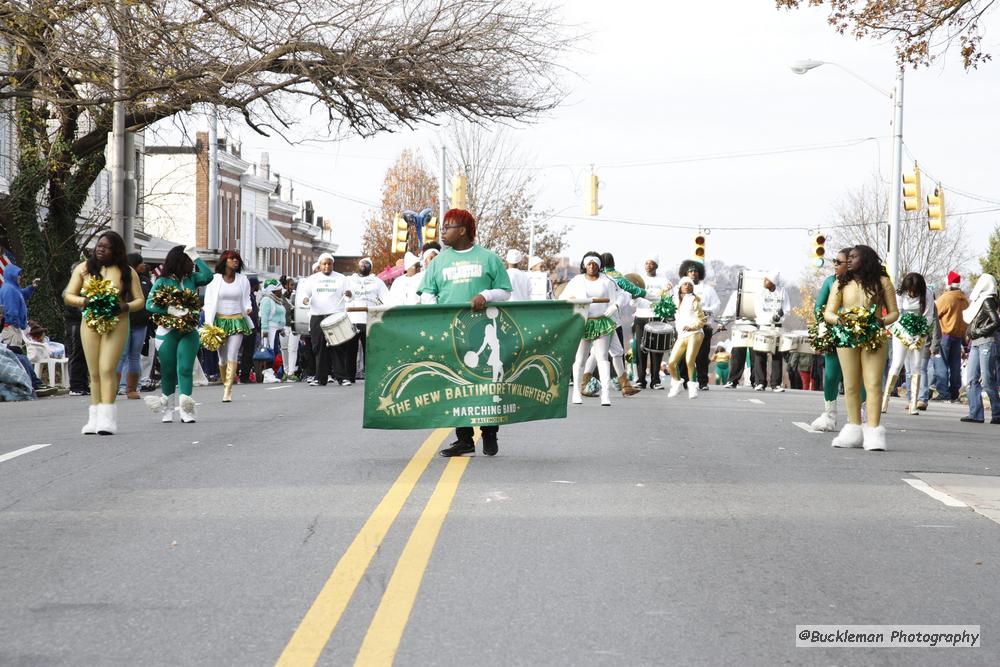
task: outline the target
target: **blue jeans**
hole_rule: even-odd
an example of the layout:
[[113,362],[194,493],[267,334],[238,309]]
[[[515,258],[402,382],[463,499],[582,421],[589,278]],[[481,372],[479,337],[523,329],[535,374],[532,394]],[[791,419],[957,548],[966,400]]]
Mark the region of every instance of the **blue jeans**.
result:
[[[941,337],[941,357],[946,370],[946,375],[938,377],[938,390],[943,399],[957,400],[959,396],[959,391],[962,384],[961,379],[961,363],[962,339],[947,335]],[[943,380],[947,376],[947,383]]]
[[931,357],[922,355],[920,365],[920,372],[922,379],[922,384],[918,393],[918,401],[925,402],[929,401],[931,386],[934,380],[933,372],[934,364],[930,363]]
[[968,358],[968,374],[969,380],[968,391],[969,417],[978,420],[984,420],[984,409],[981,391],[985,390],[990,400],[991,406],[992,418],[1000,420],[1000,397],[998,397],[996,377],[993,372],[994,361],[996,354],[996,345],[993,340],[988,343],[971,348]]
[[116,371],[124,376],[123,369],[127,366],[127,372],[141,373],[141,353],[146,334],[146,327],[141,327],[130,330],[129,337],[124,348]]

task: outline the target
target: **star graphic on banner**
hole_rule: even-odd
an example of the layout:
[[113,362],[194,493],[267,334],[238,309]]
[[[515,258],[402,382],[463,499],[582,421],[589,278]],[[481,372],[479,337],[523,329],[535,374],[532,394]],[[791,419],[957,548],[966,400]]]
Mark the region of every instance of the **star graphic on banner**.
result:
[[441,339],[445,339],[449,337],[449,333],[448,332],[444,332],[441,337],[443,338]]
[[424,337],[426,336],[426,332],[424,331],[420,331],[419,335],[422,337]]
[[393,403],[391,396],[383,396],[379,398],[379,405],[377,409],[380,411],[387,411],[388,407]]

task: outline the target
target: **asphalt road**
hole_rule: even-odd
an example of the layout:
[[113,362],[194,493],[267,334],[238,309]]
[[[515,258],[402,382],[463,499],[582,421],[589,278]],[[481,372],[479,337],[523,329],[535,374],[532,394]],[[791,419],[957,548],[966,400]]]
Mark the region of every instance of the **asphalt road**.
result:
[[[372,665],[710,665],[731,664],[1000,665],[1000,525],[973,508],[950,506],[902,481],[939,473],[974,476],[989,488],[1000,466],[1000,426],[959,424],[963,406],[933,403],[930,412],[911,418],[897,401],[887,418],[889,452],[831,449],[830,435],[809,433],[793,423],[813,420],[823,402],[819,393],[711,389],[694,401],[649,391],[602,409],[594,399],[571,409],[569,419],[502,427],[499,456],[448,460],[433,455],[444,433],[361,430],[362,386],[314,388],[299,384],[238,386],[233,404],[220,403],[221,387],[197,387],[198,424],[162,424],[138,401],[119,401],[119,436],[80,436],[87,399],[60,397],[0,407],[0,665]],[[796,624],[981,625],[980,648],[795,648]]]

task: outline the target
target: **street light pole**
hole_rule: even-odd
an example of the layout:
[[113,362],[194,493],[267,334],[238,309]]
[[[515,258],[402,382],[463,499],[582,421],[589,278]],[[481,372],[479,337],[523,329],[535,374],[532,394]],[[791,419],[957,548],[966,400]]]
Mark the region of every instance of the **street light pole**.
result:
[[902,144],[904,69],[901,65],[897,70],[896,83],[893,93],[894,114],[893,119],[893,141],[892,164],[893,174],[889,202],[889,235],[887,247],[887,271],[894,285],[898,285],[899,259],[899,251],[901,243],[900,227],[902,179]]
[[809,59],[798,61],[791,65],[792,71],[800,75],[824,64],[832,65],[841,69],[882,94],[891,98],[893,102],[893,114],[892,127],[893,139],[891,192],[889,198],[889,232],[886,255],[887,271],[893,284],[897,284],[899,257],[899,250],[901,243],[900,227],[902,179],[902,144],[904,67],[900,66],[897,70],[895,86],[892,93],[888,93],[856,73],[836,63]]

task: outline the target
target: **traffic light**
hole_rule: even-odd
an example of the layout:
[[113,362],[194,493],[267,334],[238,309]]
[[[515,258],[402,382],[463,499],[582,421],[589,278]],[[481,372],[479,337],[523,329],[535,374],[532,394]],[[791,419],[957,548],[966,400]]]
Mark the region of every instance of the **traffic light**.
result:
[[915,161],[913,172],[907,173],[903,175],[903,203],[905,211],[916,211],[921,209],[921,195],[920,172],[919,167]]
[[934,191],[934,195],[927,195],[928,215],[928,229],[932,231],[943,231],[945,227],[945,206],[943,185],[939,184]]
[[705,262],[705,244],[706,238],[703,233],[700,233],[695,236],[694,241],[695,248],[694,249],[694,259],[695,259],[703,263]]
[[824,234],[820,233],[816,233],[814,237],[813,258],[813,264],[818,268],[823,266],[825,255],[825,243],[826,239]]
[[598,215],[599,208],[599,189],[600,183],[596,174],[592,171],[590,178],[590,190],[589,211],[589,215],[594,216]]
[[467,196],[467,180],[464,174],[458,172],[453,176],[452,183],[451,208],[466,210],[468,209]]
[[391,251],[396,254],[402,254],[406,252],[408,239],[409,225],[402,215],[397,214],[394,219],[393,226],[393,232],[391,246]]
[[424,242],[436,241],[438,234],[438,221],[436,216],[432,216],[424,226],[423,235]]

